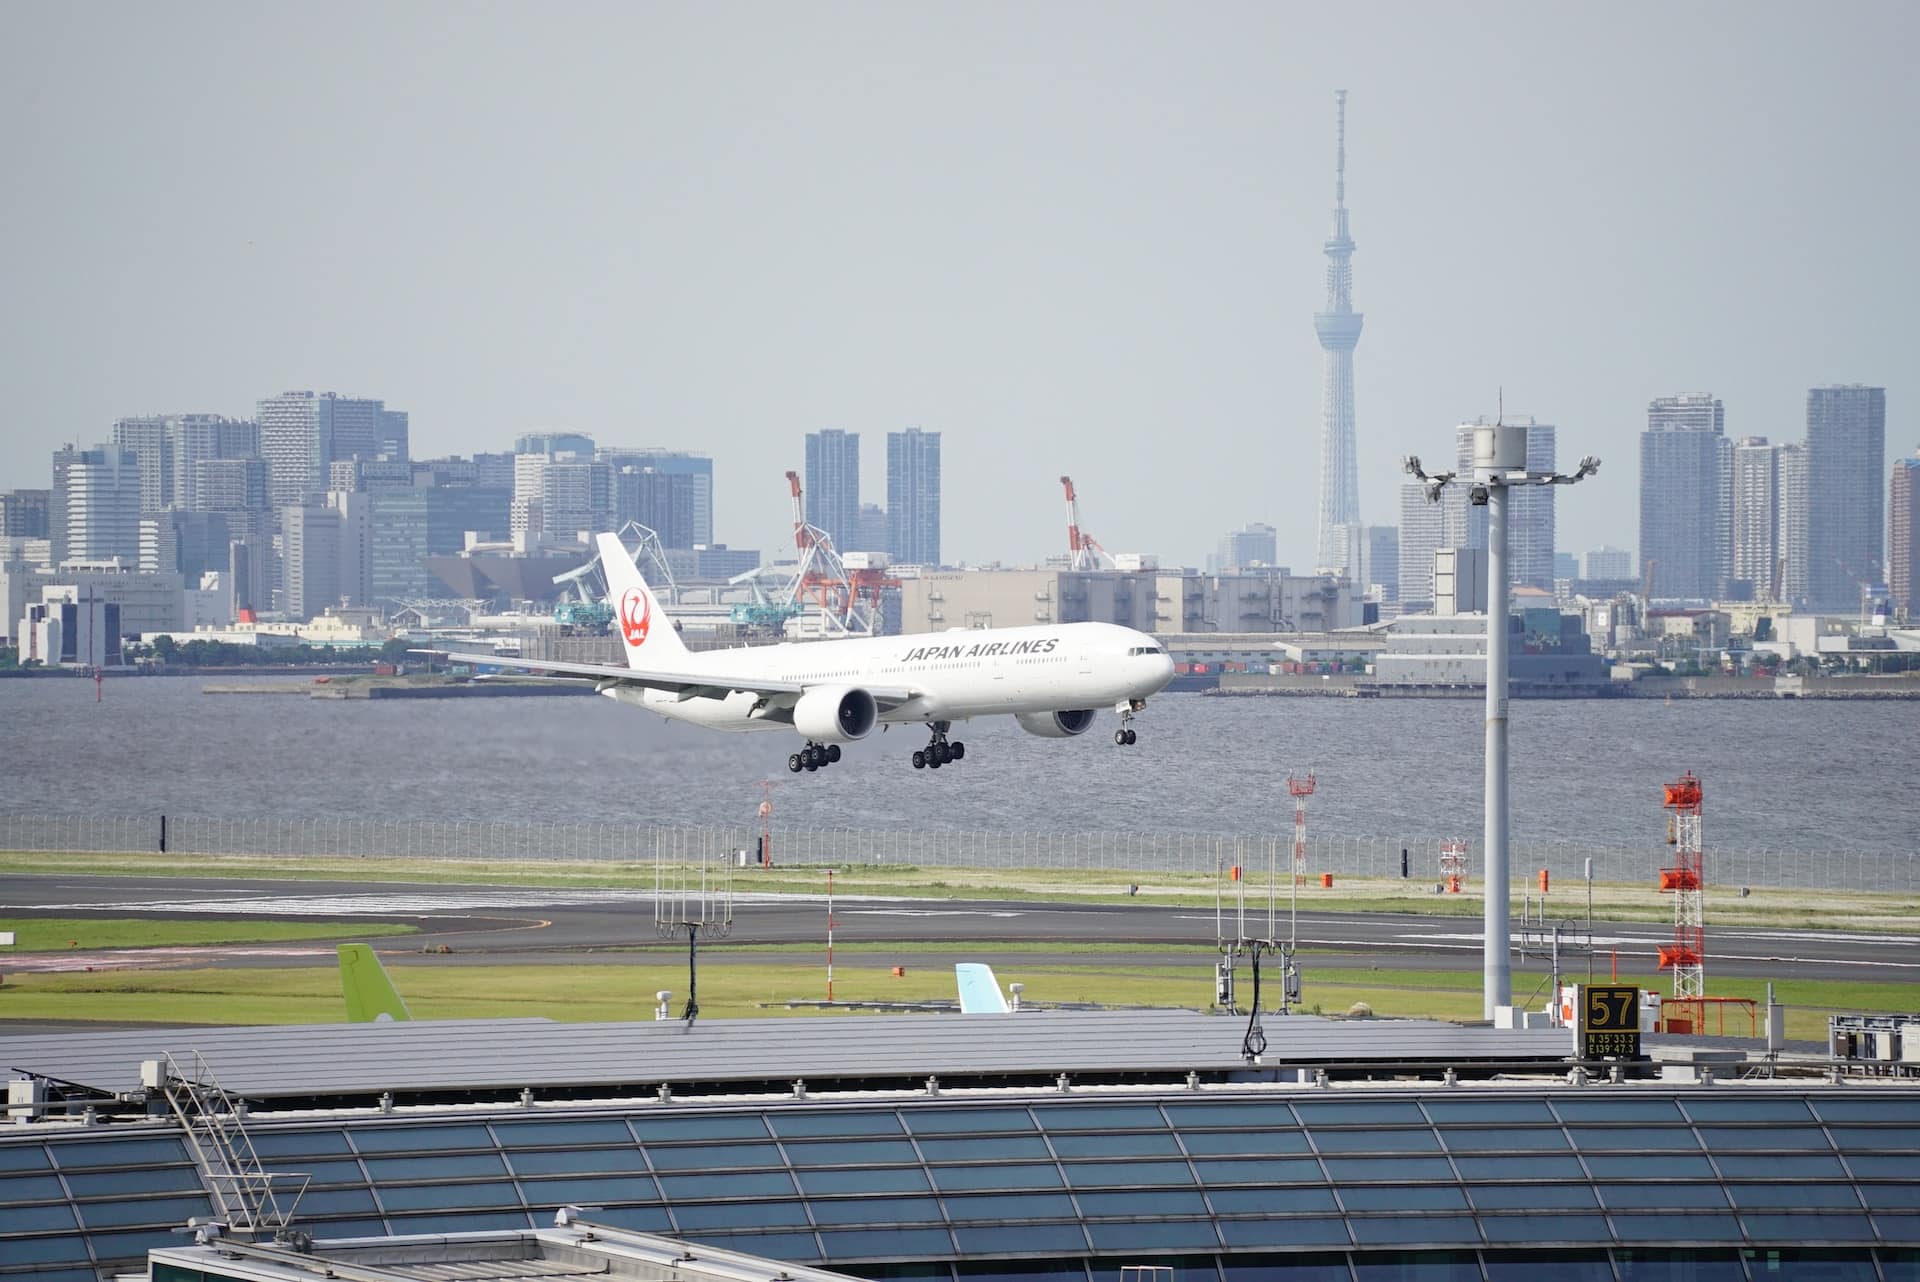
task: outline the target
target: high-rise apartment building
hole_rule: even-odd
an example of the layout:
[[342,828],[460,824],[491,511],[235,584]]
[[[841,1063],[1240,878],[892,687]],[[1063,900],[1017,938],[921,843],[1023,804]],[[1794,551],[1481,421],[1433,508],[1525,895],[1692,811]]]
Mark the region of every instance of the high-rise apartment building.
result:
[[[39,489],[20,489],[0,493],[0,537],[34,539],[49,538],[49,512],[51,500],[51,490]],[[0,619],[0,623],[18,622]]]
[[876,503],[862,503],[853,542],[841,551],[861,551],[887,554],[891,544],[889,514],[887,509]]
[[1920,451],[1915,456],[1898,459],[1893,466],[1889,487],[1888,576],[1892,604],[1895,611],[1910,620],[1920,616],[1920,596],[1916,596],[1916,556],[1920,556]]
[[141,478],[140,508],[142,512],[156,512],[170,506],[173,496],[173,462],[168,440],[168,419],[164,416],[121,418],[114,425],[112,444],[135,455]]
[[1857,612],[1866,588],[1881,583],[1884,570],[1885,494],[1881,481],[1885,455],[1885,388],[1856,385],[1810,388],[1807,399],[1808,592],[1814,609]]
[[[1553,587],[1557,513],[1555,486],[1526,486],[1510,489],[1507,504],[1508,536],[1508,578],[1511,586],[1533,586],[1550,592]],[[1441,546],[1483,549],[1487,548],[1487,508],[1471,504],[1468,484],[1454,483],[1442,490],[1443,524]],[[1527,427],[1526,467],[1530,471],[1552,471],[1556,467],[1557,431],[1553,425],[1539,423],[1527,416],[1504,415],[1506,425]],[[1484,421],[1456,427],[1456,472],[1462,478],[1472,477],[1474,428],[1487,425]]]
[[338,509],[317,503],[282,506],[280,513],[282,528],[281,560],[283,589],[279,608],[291,619],[306,620],[320,615],[327,608],[341,605],[343,591],[342,514]]
[[1431,608],[1434,598],[1434,555],[1443,545],[1446,510],[1445,504],[1428,500],[1424,485],[1406,482],[1400,489],[1398,600],[1403,609]]
[[1585,578],[1592,580],[1606,580],[1617,581],[1631,579],[1633,575],[1633,553],[1629,550],[1604,546],[1600,549],[1587,552],[1585,560]]
[[1778,447],[1776,458],[1778,501],[1776,524],[1776,556],[1780,571],[1782,601],[1798,605],[1807,601],[1809,594],[1809,511],[1808,452],[1804,443],[1787,443]]
[[1376,584],[1380,589],[1382,602],[1395,602],[1399,599],[1400,533],[1398,526],[1364,525],[1360,544],[1362,555],[1354,583],[1357,592],[1370,592]]
[[1346,91],[1337,91],[1336,191],[1330,233],[1322,248],[1327,259],[1325,308],[1315,315],[1315,328],[1323,354],[1322,420],[1316,554],[1316,570],[1353,577],[1356,533],[1361,520],[1358,495],[1353,355],[1363,328],[1363,315],[1353,309],[1351,259],[1354,249],[1344,197]]
[[388,607],[402,600],[444,596],[446,589],[424,565],[425,557],[457,555],[464,549],[469,531],[489,540],[503,539],[508,533],[511,492],[502,486],[447,486],[398,491],[373,492],[363,496],[369,506],[371,598],[374,603]]
[[700,541],[695,536],[696,478],[688,474],[666,472],[643,466],[623,465],[613,477],[614,490],[613,525],[620,528],[631,520],[654,531],[664,547],[690,548]]
[[941,433],[913,427],[901,432],[889,432],[887,439],[887,551],[896,562],[907,564],[941,565]]
[[1640,484],[1640,553],[1643,570],[1649,560],[1655,561],[1653,597],[1671,600],[1711,600],[1724,596],[1730,569],[1731,445],[1724,433],[1724,410],[1721,402],[1706,393],[1655,399],[1648,407],[1648,428],[1641,435]]
[[[599,460],[610,463],[616,472],[625,467],[645,468],[664,475],[683,478],[674,485],[684,488],[690,502],[692,524],[689,544],[667,544],[688,547],[714,544],[713,487],[712,458],[703,454],[654,448],[602,447],[596,456]],[[769,496],[779,492],[769,489]]]
[[849,547],[856,536],[860,502],[859,435],[836,429],[807,434],[805,440],[805,514],[807,522],[825,531],[831,538],[836,548]]
[[1277,530],[1270,524],[1255,522],[1247,525],[1244,529],[1228,533],[1221,541],[1218,557],[1218,569],[1223,571],[1253,567],[1270,567],[1277,564]]
[[1776,589],[1775,580],[1782,577],[1779,565],[1779,450],[1764,437],[1750,436],[1739,438],[1732,451],[1732,496],[1730,538],[1731,580],[1750,585],[1754,599],[1771,600]]
[[195,510],[211,510],[201,504],[197,488],[198,466],[204,461],[250,459],[259,457],[259,429],[255,422],[212,415],[190,414],[169,417],[167,435],[172,487],[171,506]]
[[318,498],[326,489],[329,465],[337,459],[379,456],[383,442],[390,442],[396,429],[382,400],[349,398],[329,392],[292,391],[258,402],[257,413],[261,453],[268,462],[270,500],[274,507],[297,505]]
[[410,458],[410,439],[409,417],[407,412],[382,408],[380,412],[377,451],[379,455],[392,460],[405,460]]
[[131,569],[139,558],[139,520],[142,498],[138,458],[134,451],[104,444],[82,451],[69,446],[53,454],[53,484],[49,506],[49,534],[54,564],[69,560],[99,562],[118,558]]

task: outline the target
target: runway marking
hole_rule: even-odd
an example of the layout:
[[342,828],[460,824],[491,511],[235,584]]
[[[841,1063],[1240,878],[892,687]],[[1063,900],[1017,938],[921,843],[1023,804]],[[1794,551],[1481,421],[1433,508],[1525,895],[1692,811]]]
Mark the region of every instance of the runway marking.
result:
[[[347,893],[302,896],[249,893],[228,899],[211,890],[205,898],[26,904],[18,907],[33,911],[74,913],[203,914],[308,917],[419,917],[495,909],[523,910],[559,906],[651,907],[656,896],[650,891],[610,889],[545,890],[532,888],[500,890]],[[825,897],[753,893],[734,896],[735,907],[782,907],[802,903],[824,902]],[[838,903],[849,905],[847,911],[886,911],[856,907],[860,904],[899,904],[916,902],[902,897],[866,896],[838,896]],[[1014,911],[923,909],[897,909],[901,915],[1021,915]]]

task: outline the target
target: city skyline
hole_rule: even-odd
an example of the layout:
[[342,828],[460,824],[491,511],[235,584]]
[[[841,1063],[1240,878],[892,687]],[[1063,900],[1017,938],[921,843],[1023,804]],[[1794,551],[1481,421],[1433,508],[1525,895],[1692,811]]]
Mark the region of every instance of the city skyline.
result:
[[[1598,15],[1491,4],[1469,31],[1440,12],[1407,7],[1380,39],[1351,40],[1339,15],[1227,6],[1205,25],[1146,10],[1106,10],[1093,48],[1076,11],[1028,14],[1014,56],[989,12],[869,10],[858,57],[820,14],[762,13],[742,31],[716,13],[583,7],[564,23],[502,10],[447,24],[401,12],[360,20],[278,11],[237,24],[212,7],[117,15],[42,7],[22,13],[0,152],[9,166],[8,365],[15,417],[0,446],[7,484],[41,485],[39,461],[65,441],[93,445],[118,417],[179,408],[244,416],[260,394],[299,385],[378,390],[411,412],[415,455],[446,454],[545,424],[711,452],[729,496],[720,534],[769,546],[784,524],[779,480],[796,434],[824,425],[945,428],[946,558],[1009,561],[1051,544],[1053,477],[1073,473],[1107,546],[1199,562],[1225,525],[1272,522],[1295,564],[1312,555],[1321,356],[1304,319],[1324,294],[1327,95],[1352,91],[1350,203],[1366,211],[1368,353],[1355,378],[1368,426],[1360,505],[1375,521],[1394,508],[1398,460],[1453,424],[1493,412],[1498,387],[1616,466],[1561,501],[1562,542],[1577,549],[1618,542],[1641,406],[1675,388],[1713,386],[1744,433],[1793,440],[1807,386],[1892,381],[1904,361],[1904,295],[1920,261],[1902,222],[1913,180],[1885,145],[1920,128],[1920,96],[1898,59],[1920,27],[1911,6],[1865,3],[1808,19],[1792,5],[1748,6],[1731,25],[1705,11],[1633,5]],[[264,164],[298,138],[309,173],[355,172],[354,200],[293,200],[293,177]],[[275,50],[306,47],[342,74],[285,94]],[[157,64],[179,88],[157,102],[138,88]],[[1653,91],[1622,96],[1612,67],[1632,65]],[[1914,444],[1895,389],[1890,447]],[[1214,485],[1212,503],[1167,501]]]

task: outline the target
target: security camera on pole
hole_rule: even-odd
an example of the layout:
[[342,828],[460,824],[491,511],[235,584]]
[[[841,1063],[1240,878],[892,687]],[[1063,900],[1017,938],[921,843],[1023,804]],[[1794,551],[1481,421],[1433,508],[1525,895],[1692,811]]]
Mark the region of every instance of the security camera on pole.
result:
[[[1470,504],[1487,507],[1488,583],[1487,674],[1485,704],[1485,780],[1484,819],[1485,881],[1483,963],[1483,1017],[1492,1020],[1498,1007],[1511,1004],[1510,951],[1511,947],[1508,818],[1508,705],[1509,603],[1507,504],[1509,488],[1526,485],[1573,484],[1596,472],[1601,462],[1593,456],[1584,457],[1573,475],[1526,471],[1527,427],[1500,423],[1473,427],[1473,468],[1468,490]],[[1416,455],[1404,460],[1405,470],[1424,484],[1429,500],[1437,502],[1445,486],[1456,479],[1454,472],[1428,476]]]

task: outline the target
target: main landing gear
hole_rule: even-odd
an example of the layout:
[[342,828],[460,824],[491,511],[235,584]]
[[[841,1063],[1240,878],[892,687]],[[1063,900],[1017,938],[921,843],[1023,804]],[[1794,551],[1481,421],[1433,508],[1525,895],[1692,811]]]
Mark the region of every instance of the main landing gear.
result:
[[788,765],[790,772],[798,773],[803,770],[811,772],[841,760],[842,750],[838,744],[821,745],[810,741],[802,750],[789,756]]
[[949,743],[947,735],[950,728],[950,721],[928,722],[932,737],[927,749],[913,752],[911,760],[914,768],[938,768],[944,764],[963,760],[965,755],[965,744],[959,741]]
[[1129,724],[1133,719],[1134,713],[1145,707],[1145,699],[1132,699],[1115,706],[1122,724],[1114,733],[1114,741],[1117,746],[1133,746],[1137,740],[1137,733]]

